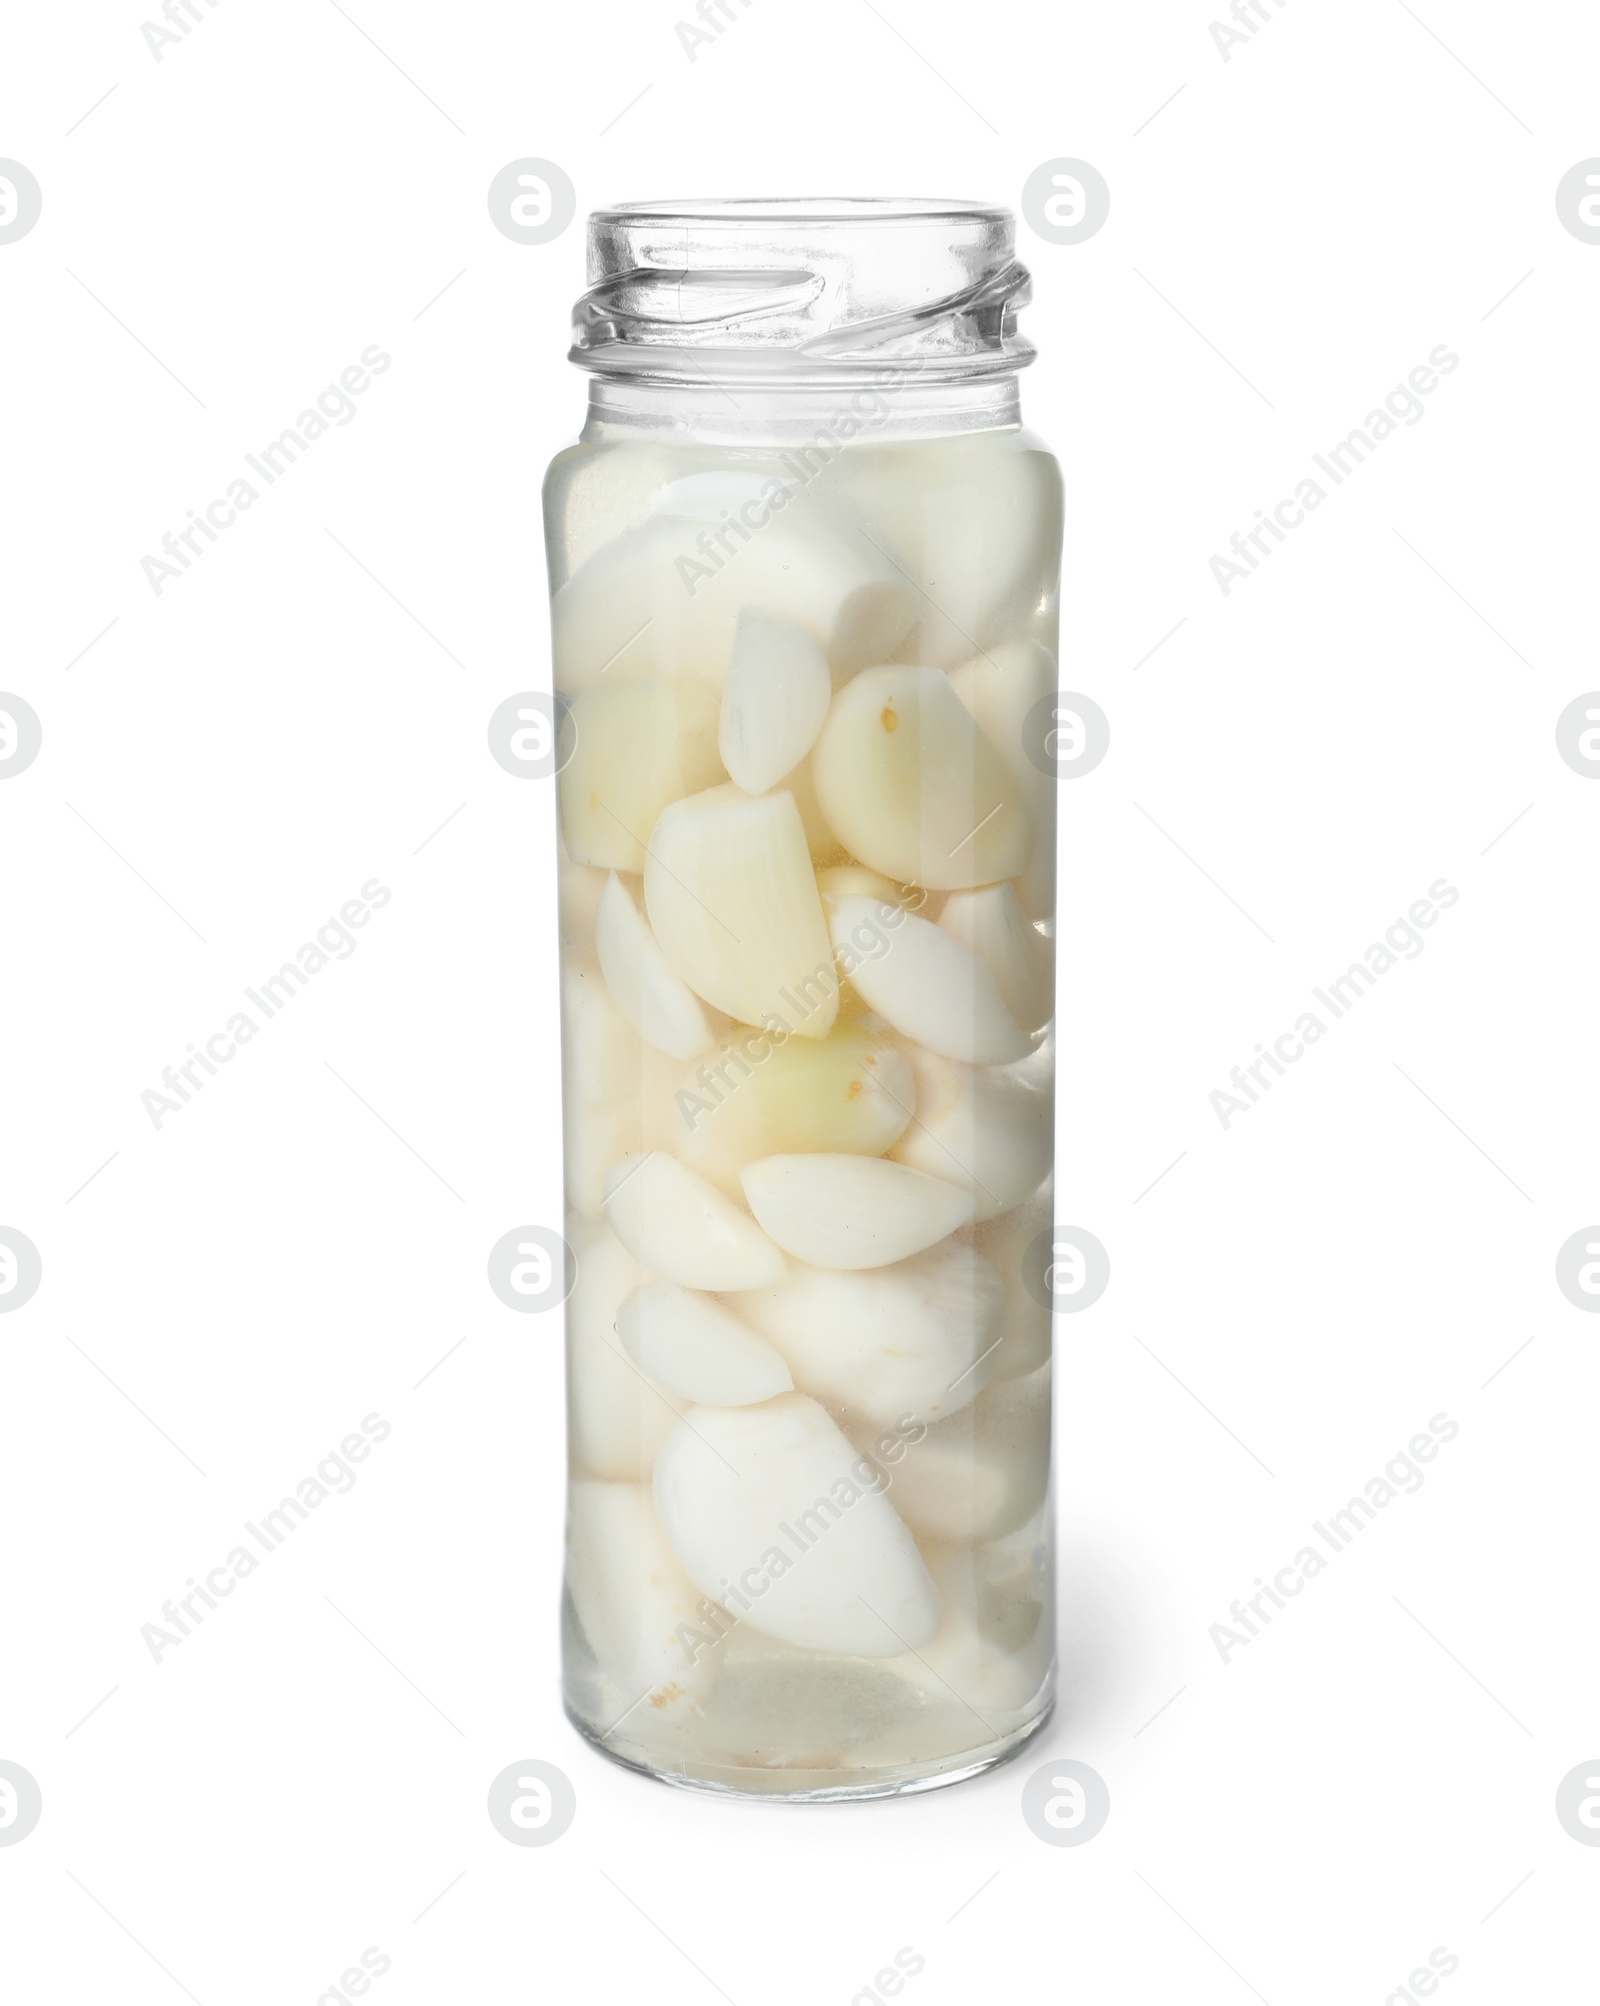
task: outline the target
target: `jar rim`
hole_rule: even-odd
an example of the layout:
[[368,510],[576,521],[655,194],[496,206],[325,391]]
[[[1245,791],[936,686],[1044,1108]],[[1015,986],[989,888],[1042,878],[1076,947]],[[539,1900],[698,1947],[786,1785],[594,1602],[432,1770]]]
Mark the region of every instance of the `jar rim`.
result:
[[590,223],[617,224],[633,217],[657,223],[715,224],[720,221],[742,224],[761,223],[827,224],[1007,221],[1010,213],[1003,204],[958,198],[904,197],[843,195],[653,199],[610,204],[591,212]]

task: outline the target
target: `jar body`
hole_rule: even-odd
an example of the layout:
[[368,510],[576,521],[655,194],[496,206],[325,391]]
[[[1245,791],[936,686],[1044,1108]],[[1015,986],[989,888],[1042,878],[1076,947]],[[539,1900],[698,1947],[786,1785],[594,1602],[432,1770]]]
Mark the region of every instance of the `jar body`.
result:
[[557,694],[569,707],[558,787],[566,1228],[577,1276],[566,1310],[570,1487],[563,1633],[568,1714],[609,1755],[678,1783],[764,1795],[838,1797],[931,1787],[1002,1760],[1048,1716],[1053,1674],[1048,1258],[1053,1136],[1054,779],[1030,752],[1055,685],[1061,482],[1053,458],[1014,424],[814,431],[743,424],[735,440],[680,418],[670,425],[602,415],[552,466],[544,489]]

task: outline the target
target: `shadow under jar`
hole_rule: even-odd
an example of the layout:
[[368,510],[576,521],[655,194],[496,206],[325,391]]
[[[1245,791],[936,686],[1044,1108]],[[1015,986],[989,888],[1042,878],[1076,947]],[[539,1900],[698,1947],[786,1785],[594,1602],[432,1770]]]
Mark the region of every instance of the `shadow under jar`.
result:
[[976,204],[839,200],[649,203],[594,214],[572,358],[592,373],[588,423],[544,483],[556,689],[567,710],[558,787],[566,1229],[577,1271],[566,1313],[570,1466],[564,1618],[565,1704],[581,1732],[612,1758],[679,1785],[771,1798],[833,1799],[921,1790],[977,1773],[1014,1752],[1049,1716],[1053,1674],[1049,1307],[1027,1278],[1052,1216],[1055,781],[1043,752],[1055,672],[1062,488],[1055,460],[1019,424],[1016,374],[1033,353],[1014,326],[1029,289],[1006,211]]

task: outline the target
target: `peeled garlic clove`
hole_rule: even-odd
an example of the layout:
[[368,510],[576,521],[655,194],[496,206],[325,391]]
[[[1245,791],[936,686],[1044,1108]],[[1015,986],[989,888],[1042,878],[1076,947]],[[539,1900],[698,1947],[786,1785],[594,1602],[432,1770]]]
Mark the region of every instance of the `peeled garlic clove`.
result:
[[702,1630],[701,1596],[679,1564],[661,1528],[648,1490],[640,1484],[574,1481],[568,1491],[566,1580],[577,1622],[608,1688],[608,1701],[619,1715],[645,1699],[654,1719],[678,1719],[695,1711],[694,1698],[708,1683],[718,1660],[713,1651],[696,1651],[677,1634]]
[[717,748],[718,699],[715,691],[691,682],[615,680],[599,683],[573,700],[571,716],[576,738],[572,754],[557,780],[562,835],[569,855],[576,862],[634,872],[644,868],[645,847],[658,817],[667,804],[711,786],[723,772]]
[[927,1423],[965,1408],[988,1381],[986,1355],[993,1343],[1004,1297],[1002,1278],[988,1261],[961,1243],[947,1242],[892,1267],[848,1273],[796,1265],[787,1285],[739,1294],[731,1306],[782,1353],[802,1390],[844,1405],[873,1421],[893,1423],[908,1415]]
[[741,1170],[759,1157],[811,1151],[842,1151],[869,1157],[884,1155],[902,1133],[916,1105],[911,1063],[886,1037],[861,1025],[837,1025],[825,1040],[789,1038],[780,1030],[736,1030],[702,1065],[683,1077],[676,1098],[677,1122],[671,1146],[683,1161],[742,1202]]
[[728,1407],[752,1404],[794,1389],[792,1376],[778,1351],[714,1298],[665,1282],[649,1282],[635,1289],[621,1305],[617,1330],[626,1353],[648,1376],[686,1400]]
[[817,874],[818,889],[824,899],[856,896],[896,905],[904,904],[902,894],[905,888],[897,885],[880,873],[858,864],[846,864],[820,869]]
[[1025,1376],[1052,1359],[1053,1317],[1048,1298],[1041,1303],[1026,1277],[1043,1292],[1054,1255],[1054,1202],[1052,1186],[1047,1182],[1024,1205],[975,1227],[973,1242],[1003,1277],[1005,1297],[997,1334],[1001,1340],[993,1355],[992,1381]]
[[719,738],[722,762],[732,780],[748,794],[761,794],[781,782],[810,751],[830,707],[832,680],[827,658],[819,642],[802,628],[748,606],[738,616],[731,664],[722,697]]
[[1027,755],[1030,737],[1036,751],[1043,751],[1043,734],[1026,726],[1033,706],[1057,689],[1057,661],[1048,649],[1030,640],[997,645],[950,672],[950,684],[1015,777],[1030,807],[1035,826],[1034,854],[1017,887],[1025,910],[1031,917],[1048,918],[1054,910],[1055,878],[1056,775],[1039,770]]
[[1050,1095],[1005,1074],[972,1068],[913,1047],[909,1055],[917,1087],[917,1121],[904,1132],[892,1151],[894,1160],[953,1183],[972,1194],[976,1220],[984,1221],[1023,1203],[1035,1192],[1050,1169],[1053,1139],[1053,1110]]
[[1030,1041],[1007,1010],[991,968],[934,923],[898,909],[889,913],[879,901],[854,896],[828,901],[830,928],[840,971],[862,998],[900,1033],[942,1056],[977,1064],[1006,1064],[1028,1054]]
[[997,1630],[985,1621],[985,1606],[974,1575],[975,1556],[968,1547],[929,1542],[924,1557],[940,1600],[942,1616],[939,1632],[924,1649],[891,1661],[892,1668],[936,1705],[959,1703],[970,1730],[975,1727],[973,1712],[992,1728],[1008,1728],[1016,1723],[1005,1716],[1031,1716],[1051,1668],[1052,1639],[1043,1621],[1043,1599],[1029,1597],[1007,1610],[1007,1622]]
[[939,1603],[914,1541],[881,1491],[882,1473],[858,1455],[821,1406],[794,1392],[750,1408],[696,1407],[658,1455],[654,1485],[656,1507],[672,1548],[696,1586],[754,1629],[794,1645],[877,1658],[919,1648],[939,1629]]
[[1006,1006],[1021,1029],[1030,1033],[1041,1029],[1053,1013],[1054,943],[1031,924],[1011,884],[1001,884],[953,893],[946,899],[936,924],[989,965]]
[[973,1196],[941,1178],[884,1159],[833,1153],[769,1156],[746,1167],[741,1180],[750,1207],[769,1236],[789,1254],[818,1267],[849,1270],[881,1267],[907,1258],[937,1243],[973,1217]]
[[991,435],[967,440],[956,438],[917,447],[919,465],[915,482],[906,480],[904,468],[887,459],[863,496],[907,562],[918,589],[917,660],[945,668],[965,660],[976,647],[988,647],[1028,628],[1054,594],[1062,532],[1062,483],[1051,456],[1022,444],[998,452]]
[[949,672],[949,683],[1016,778],[1027,789],[1038,783],[1054,784],[1027,759],[1024,726],[1033,707],[1057,688],[1056,659],[1040,643],[1024,640],[1003,643],[974,656]]
[[648,1476],[660,1445],[683,1411],[684,1403],[644,1377],[624,1353],[614,1329],[622,1302],[644,1279],[639,1265],[610,1231],[605,1231],[577,1255],[574,1285],[566,1307],[568,1413],[572,1462],[576,1470],[592,1476],[629,1482]]
[[664,515],[603,545],[554,593],[551,611],[556,686],[567,693],[582,692],[606,676],[686,678],[721,686],[732,656],[737,615],[747,605],[796,623],[822,644],[833,666],[845,672],[888,656],[916,617],[914,602],[902,578],[863,541],[773,520],[770,497],[756,496],[735,508],[733,525]]
[[982,735],[943,674],[933,669],[893,665],[864,671],[838,692],[812,756],[812,775],[829,825],[859,860],[893,878],[937,890],[973,887],[1012,877],[1026,869],[1033,845],[1032,820],[1022,792],[995,748]]
[[969,1410],[936,1423],[894,1466],[891,1494],[902,1515],[918,1532],[947,1540],[988,1540],[1010,1531],[1028,1519],[1044,1502],[1048,1483],[1051,1411],[1050,1370],[1047,1365],[1031,1375],[990,1385]]
[[605,1172],[619,1157],[636,1152],[642,1143],[637,1088],[641,1059],[640,1041],[618,1008],[605,983],[596,958],[572,954],[562,965],[563,1133],[567,1202],[589,1219],[601,1216]]
[[597,956],[611,994],[634,1029],[652,1046],[674,1058],[685,1060],[707,1049],[712,1041],[710,1027],[700,1001],[672,970],[645,920],[613,871],[599,902],[596,927]]
[[715,1189],[668,1154],[658,1151],[613,1165],[605,1180],[605,1212],[621,1243],[646,1267],[687,1287],[719,1291],[768,1286],[780,1281],[787,1271],[783,1255],[752,1220]]
[[660,815],[644,865],[645,902],[651,925],[672,969],[699,995],[742,1023],[760,1024],[773,1015],[802,1037],[824,1038],[833,1025],[838,1003],[832,951],[799,812],[791,795],[783,791],[754,798],[725,785],[675,803]]

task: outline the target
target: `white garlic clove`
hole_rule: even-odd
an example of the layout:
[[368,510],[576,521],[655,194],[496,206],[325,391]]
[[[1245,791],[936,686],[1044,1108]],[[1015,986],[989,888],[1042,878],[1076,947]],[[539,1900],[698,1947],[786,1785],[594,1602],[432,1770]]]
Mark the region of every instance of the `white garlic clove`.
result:
[[909,1055],[917,1086],[917,1119],[893,1146],[893,1159],[970,1191],[977,1220],[983,1221],[1014,1208],[1032,1196],[1050,1169],[1053,1141],[1053,1109],[1049,1094],[1004,1073],[977,1069],[912,1046]]
[[978,726],[1008,766],[1027,800],[1035,823],[1034,855],[1017,885],[1025,911],[1033,918],[1047,918],[1053,913],[1055,897],[1055,838],[1058,778],[1039,769],[1029,756],[1028,741],[1032,737],[1035,751],[1043,751],[1043,735],[1026,727],[1031,709],[1057,689],[1058,673],[1054,655],[1035,641],[1018,641],[999,644],[950,672],[950,683]]
[[878,872],[858,864],[843,864],[820,869],[817,874],[818,889],[824,899],[852,896],[867,898],[897,906],[906,903],[903,894],[906,888],[898,885]]
[[[891,1495],[903,1516],[919,1533],[947,1540],[988,1540],[1013,1530],[1036,1512],[1045,1500],[1048,1483],[1051,1415],[1050,1368],[1046,1366],[1025,1377],[999,1381],[986,1389],[970,1409],[932,1425],[894,1466]],[[857,1429],[858,1442],[866,1444],[866,1430]]]
[[748,505],[762,525],[741,537],[737,526],[664,515],[599,547],[554,594],[551,604],[555,683],[565,693],[583,692],[607,676],[683,678],[721,687],[732,657],[737,616],[747,605],[798,624],[823,646],[833,667],[846,672],[887,657],[912,625],[916,607],[904,581],[866,542],[771,519],[770,506]]
[[657,1511],[675,1554],[697,1587],[755,1630],[808,1649],[884,1657],[917,1649],[938,1631],[940,1614],[937,1597],[911,1535],[881,1492],[882,1474],[858,1454],[820,1405],[794,1392],[753,1407],[696,1407],[667,1441],[657,1459],[654,1488]]
[[1011,883],[1005,883],[949,894],[936,923],[968,950],[982,957],[994,974],[1003,1000],[1022,1031],[1039,1031],[1052,1016],[1054,997],[1054,942],[1031,924]]
[[596,944],[600,965],[613,998],[634,1029],[652,1046],[674,1058],[684,1061],[708,1049],[713,1039],[706,1014],[698,998],[673,971],[632,898],[613,871],[599,902],[596,925]]
[[823,1040],[790,1038],[779,1032],[735,1027],[719,1048],[678,1083],[671,1146],[681,1159],[742,1203],[741,1170],[759,1157],[811,1151],[840,1151],[874,1158],[887,1152],[913,1116],[915,1097],[911,1062],[888,1038],[863,1025],[839,1025]]
[[739,1294],[731,1306],[783,1354],[801,1390],[844,1405],[876,1422],[894,1423],[909,1415],[926,1424],[968,1406],[985,1384],[1005,1293],[1002,1278],[987,1260],[959,1242],[947,1242],[892,1267],[848,1273],[796,1265],[786,1285]]
[[641,1043],[610,995],[596,958],[574,954],[565,959],[561,970],[563,1090],[563,1130],[566,1193],[569,1205],[588,1219],[601,1217],[605,1171],[621,1156],[637,1152],[642,1142],[638,1090]]
[[887,913],[879,901],[855,896],[828,900],[829,923],[840,971],[866,1003],[904,1036],[945,1057],[977,1064],[1004,1064],[1023,1057],[1032,1049],[1028,1038],[1007,1010],[991,968],[934,923],[902,911]]
[[832,693],[832,677],[822,645],[801,627],[748,606],[738,616],[731,663],[722,696],[719,737],[722,762],[732,780],[748,794],[762,794],[782,781],[809,753],[826,716]]
[[631,1482],[648,1477],[658,1448],[683,1411],[684,1403],[642,1376],[623,1351],[614,1329],[622,1302],[644,1277],[638,1264],[612,1232],[602,1229],[599,1237],[577,1254],[574,1285],[566,1307],[567,1393],[571,1459],[575,1469],[590,1476]]
[[696,1699],[719,1664],[714,1650],[693,1650],[693,1634],[703,1632],[702,1597],[681,1568],[660,1525],[648,1489],[637,1484],[577,1480],[568,1490],[566,1581],[577,1620],[618,1715],[645,1700],[653,1720],[682,1720],[697,1711]]
[[775,1155],[753,1162],[743,1171],[741,1181],[752,1211],[767,1233],[783,1250],[816,1267],[850,1270],[884,1267],[923,1251],[971,1220],[975,1209],[972,1194],[941,1178],[885,1159],[837,1153]]
[[651,1378],[685,1400],[729,1407],[757,1403],[793,1389],[793,1379],[780,1353],[715,1298],[668,1282],[651,1281],[638,1287],[621,1303],[617,1331],[628,1356]]
[[787,1271],[782,1253],[754,1222],[712,1186],[668,1154],[658,1151],[614,1164],[605,1179],[605,1213],[620,1241],[639,1261],[659,1275],[688,1287],[718,1291],[770,1286],[781,1280]]
[[831,946],[800,816],[792,796],[784,791],[752,798],[730,784],[676,802],[660,815],[644,865],[645,901],[651,925],[672,969],[700,996],[744,1024],[760,1024],[774,1016],[802,1037],[824,1038],[834,1023],[838,1001]]
[[1022,791],[995,748],[985,738],[941,671],[893,665],[864,671],[838,692],[812,755],[812,776],[826,821],[858,860],[892,878],[938,890],[968,888],[1014,877],[1026,869],[1033,846],[1032,819]]
[[886,531],[918,587],[915,659],[944,669],[1029,628],[1054,595],[1062,533],[1062,486],[1059,470],[1049,455],[1021,443],[1001,453],[988,436],[971,439],[954,438],[919,447],[917,479],[907,480],[904,464],[886,456],[857,485],[882,540]]
[[1024,1204],[976,1227],[973,1242],[995,1266],[1004,1281],[1005,1299],[997,1334],[1001,1340],[993,1356],[993,1381],[1028,1375],[1052,1358],[1053,1316],[1048,1300],[1041,1302],[1025,1278],[1031,1273],[1035,1285],[1044,1289],[1054,1253],[1054,1203],[1052,1186],[1047,1182]]
[[557,779],[561,828],[568,855],[576,862],[637,873],[643,869],[646,845],[660,812],[671,802],[711,787],[723,774],[717,747],[718,698],[715,691],[694,682],[609,680],[583,692],[572,701],[573,752]]

